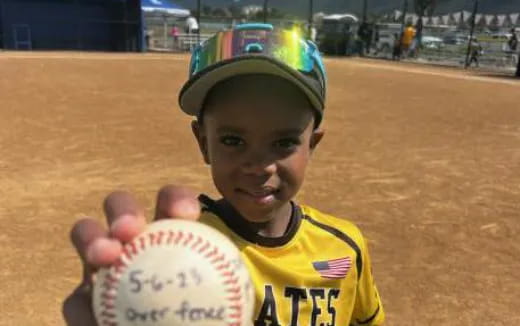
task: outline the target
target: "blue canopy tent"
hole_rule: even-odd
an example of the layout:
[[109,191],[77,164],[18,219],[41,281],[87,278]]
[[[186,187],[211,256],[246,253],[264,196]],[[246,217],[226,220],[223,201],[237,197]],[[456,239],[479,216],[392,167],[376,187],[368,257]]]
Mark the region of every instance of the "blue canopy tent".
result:
[[178,5],[171,2],[167,0],[141,0],[141,9],[145,12],[155,12],[172,15],[178,17],[187,17],[190,15],[190,11],[181,7]]

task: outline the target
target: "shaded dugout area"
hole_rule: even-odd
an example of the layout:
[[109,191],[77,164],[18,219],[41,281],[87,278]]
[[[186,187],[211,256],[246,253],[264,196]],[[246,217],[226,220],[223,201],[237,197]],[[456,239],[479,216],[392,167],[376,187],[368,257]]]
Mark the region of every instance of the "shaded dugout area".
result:
[[139,0],[0,0],[0,48],[20,50],[29,49],[54,50],[59,49],[84,50],[115,51],[140,51],[142,47],[141,8]]

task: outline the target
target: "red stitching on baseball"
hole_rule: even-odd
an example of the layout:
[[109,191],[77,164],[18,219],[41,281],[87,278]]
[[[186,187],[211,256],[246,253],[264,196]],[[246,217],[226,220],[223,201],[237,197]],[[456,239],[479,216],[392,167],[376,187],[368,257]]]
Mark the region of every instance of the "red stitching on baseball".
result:
[[105,308],[106,309],[114,309],[115,306],[114,303],[110,303],[104,302],[100,304],[102,305],[101,306]]
[[203,247],[199,249],[198,253],[201,254],[205,251],[210,247],[210,245],[209,241],[206,240],[205,244],[202,246]]
[[202,237],[199,236],[201,235],[197,236],[197,239],[191,247],[190,249],[192,250],[196,250],[195,249],[199,244],[203,242]]
[[157,244],[160,245],[162,244],[162,240],[165,234],[163,231],[159,231],[158,234]]
[[187,238],[182,245],[185,246],[192,241],[192,240],[194,236],[190,231],[188,234],[188,237]]
[[104,310],[101,312],[101,316],[103,316],[109,318],[115,318],[115,314],[113,312]]
[[226,292],[231,293],[235,293],[235,294],[240,292],[241,291],[241,287],[239,286],[235,286],[237,287],[229,288],[228,288]]
[[218,248],[216,247],[214,247],[213,250],[206,255],[205,258],[210,258],[218,254]]
[[105,300],[114,300],[115,298],[114,294],[108,292],[109,291],[113,289],[114,288],[110,288],[107,292],[103,292],[101,295],[101,298]]
[[237,296],[228,297],[227,300],[230,301],[237,301],[241,300],[242,296],[240,295],[235,295]]
[[170,230],[168,233],[168,237],[166,242],[167,244],[171,244],[171,242],[172,242],[175,235],[175,232],[174,232]]
[[227,285],[235,285],[237,284],[239,280],[238,277],[236,278],[229,278],[224,281],[224,284]]
[[183,237],[183,232],[181,231],[179,231],[177,235],[177,239],[176,237],[174,244],[178,244],[178,243]]
[[229,268],[230,267],[230,263],[229,262],[225,262],[227,263],[224,263],[216,267],[217,270],[219,271],[225,268]]
[[129,250],[130,248],[131,253],[135,255],[136,254],[138,253],[138,250],[134,242],[130,242],[128,245]]
[[126,257],[125,258],[125,259],[130,260],[132,259],[132,253],[129,251],[124,250],[122,253],[122,256]]
[[150,245],[150,246],[154,246],[156,243],[156,234],[154,233],[149,233],[148,236],[149,241]]
[[224,257],[225,258],[224,254],[221,255],[212,260],[211,263],[214,264],[220,261],[224,261]]
[[120,258],[116,262],[113,266],[113,271],[117,274],[118,274],[122,273],[127,266]]
[[228,278],[234,275],[233,271],[224,271],[219,274],[223,277],[228,277]]

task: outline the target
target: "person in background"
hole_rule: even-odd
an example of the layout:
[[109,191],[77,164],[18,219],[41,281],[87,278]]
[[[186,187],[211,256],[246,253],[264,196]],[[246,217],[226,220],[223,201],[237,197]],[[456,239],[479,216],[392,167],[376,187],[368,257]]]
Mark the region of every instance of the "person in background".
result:
[[146,50],[149,51],[151,47],[151,38],[153,34],[153,32],[151,30],[147,29],[145,29],[145,38]]
[[175,23],[172,27],[171,31],[171,35],[173,39],[173,46],[174,50],[178,49],[179,47],[179,39],[180,31],[177,25]]
[[369,26],[367,22],[363,22],[359,27],[357,34],[356,45],[358,54],[359,54],[362,58],[365,54],[366,45],[368,41],[368,35],[370,32]]
[[479,67],[479,57],[482,55],[483,51],[482,47],[480,43],[477,38],[473,38],[470,42],[470,57],[468,65],[468,67],[472,67],[471,66],[474,61],[476,67]]
[[403,33],[402,40],[401,38],[402,45],[401,54],[404,54],[405,57],[407,57],[410,50],[410,48],[414,39],[416,35],[416,30],[413,25],[412,23],[408,23],[408,24]]
[[398,33],[395,33],[394,35],[394,39],[392,56],[392,60],[396,60],[396,61],[400,60],[401,56],[401,48],[402,50],[401,43],[401,38]]
[[508,44],[510,51],[515,52],[517,51],[518,45],[518,37],[517,37],[515,28],[512,28],[511,31],[511,36],[509,37]]
[[374,27],[374,34],[373,34],[375,55],[377,56],[379,54],[380,48],[380,43],[379,45],[380,37],[380,29],[379,25],[375,24]]
[[365,53],[369,55],[372,47],[374,32],[374,24],[369,24],[366,26],[368,26],[367,30],[365,34],[364,42],[365,48]]

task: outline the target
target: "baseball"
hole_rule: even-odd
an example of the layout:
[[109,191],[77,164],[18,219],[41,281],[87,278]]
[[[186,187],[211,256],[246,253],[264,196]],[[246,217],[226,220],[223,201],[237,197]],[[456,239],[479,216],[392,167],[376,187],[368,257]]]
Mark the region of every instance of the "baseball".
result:
[[146,326],[150,325],[159,326],[191,325],[202,326],[236,326],[251,325],[254,305],[254,290],[246,267],[236,246],[222,234],[210,227],[197,222],[180,220],[165,220],[151,223],[143,233],[124,246],[123,252],[117,263],[108,268],[103,268],[97,273],[93,291],[93,308],[99,326]]

